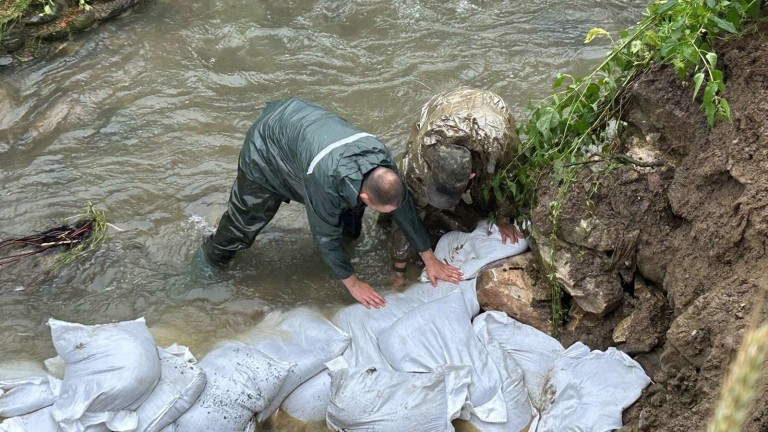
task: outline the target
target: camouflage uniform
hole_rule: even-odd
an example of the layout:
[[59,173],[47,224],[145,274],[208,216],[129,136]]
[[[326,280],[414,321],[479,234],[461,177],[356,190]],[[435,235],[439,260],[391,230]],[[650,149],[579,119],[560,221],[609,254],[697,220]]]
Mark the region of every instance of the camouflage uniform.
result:
[[[422,109],[420,120],[414,125],[400,166],[412,198],[434,240],[446,232],[456,230],[468,232],[474,229],[479,221],[495,214],[498,221],[508,221],[515,211],[514,203],[497,202],[492,192],[487,200],[483,196],[482,187],[497,171],[511,164],[520,142],[515,132],[515,121],[503,100],[497,95],[489,91],[467,88],[460,88],[434,96]],[[436,187],[430,188],[430,183],[440,185],[443,170],[462,172],[456,165],[467,164],[466,175],[470,172],[476,175],[466,186],[462,186],[463,196],[452,209],[442,209],[430,204]],[[403,262],[414,256],[403,232],[391,224],[390,254],[394,261]],[[384,217],[381,222],[386,226],[387,222]]]

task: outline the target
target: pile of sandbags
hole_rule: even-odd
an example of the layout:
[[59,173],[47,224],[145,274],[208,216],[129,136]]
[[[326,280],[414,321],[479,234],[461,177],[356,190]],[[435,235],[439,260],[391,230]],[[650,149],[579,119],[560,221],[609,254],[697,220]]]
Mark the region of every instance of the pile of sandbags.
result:
[[0,432],[183,432],[216,431],[239,432],[252,431],[255,423],[271,416],[295,388],[325,369],[325,363],[341,355],[349,345],[349,337],[318,313],[304,307],[283,313],[272,313],[250,334],[242,336],[248,341],[226,341],[207,354],[198,364],[188,349],[176,345],[163,349],[156,347],[143,319],[121,323],[92,326],[49,320],[53,341],[60,358],[45,361],[52,372],[63,362],[63,380],[37,372],[23,378],[0,381],[0,417],[9,418],[0,424]]
[[[325,421],[333,430],[381,432],[410,430],[428,432],[453,431],[452,420],[465,419],[483,432],[536,430],[540,432],[558,432],[578,424],[579,430],[601,432],[621,427],[621,412],[636,400],[650,381],[638,363],[615,349],[591,351],[581,343],[565,350],[558,341],[530,326],[518,322],[497,311],[480,314],[474,279],[455,285],[440,283],[435,288],[427,283],[415,284],[405,292],[386,295],[387,305],[381,309],[367,309],[358,304],[341,309],[332,321],[352,337],[350,345],[341,357],[327,364],[328,368],[297,388],[281,406],[287,414],[304,421]],[[462,268],[466,277],[474,277],[485,264],[526,251],[525,240],[503,246],[497,228],[482,222],[473,233],[451,233],[444,235],[436,249],[437,257]]]
[[474,277],[484,264],[525,251],[525,240],[503,246],[497,229],[483,222],[473,233],[448,233],[435,250],[438,257],[462,268],[468,279],[456,285],[416,283],[403,293],[388,293],[386,307],[371,310],[357,304],[343,308],[330,321],[318,312],[305,308],[271,313],[250,331],[216,347],[198,363],[185,347],[157,348],[143,320],[91,326],[50,320],[53,342],[61,359],[45,362],[50,374],[35,372],[5,380],[0,368],[0,417],[9,418],[0,424],[0,432],[249,432],[280,409],[302,421],[322,421],[336,431],[401,432],[453,432],[452,420],[464,419],[483,432],[522,431],[554,432],[571,429],[600,432],[621,427],[621,411],[637,399],[649,380],[638,363],[617,350],[591,351],[580,342],[565,350],[558,341],[497,311],[480,314]]
[[54,345],[65,366],[62,381],[50,376],[24,378],[0,383],[0,417],[11,417],[0,425],[0,432],[41,432],[56,431],[71,432],[132,431],[158,432],[169,426],[190,407],[202,392],[206,382],[205,374],[195,365],[195,360],[185,347],[173,346],[163,349],[157,348],[143,318],[133,321],[91,326],[65,322],[53,319],[49,320]]

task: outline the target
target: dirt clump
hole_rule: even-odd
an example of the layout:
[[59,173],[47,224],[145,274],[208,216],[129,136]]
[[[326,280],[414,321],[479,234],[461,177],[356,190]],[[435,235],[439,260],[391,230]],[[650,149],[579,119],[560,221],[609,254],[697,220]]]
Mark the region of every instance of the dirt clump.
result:
[[[733,123],[722,122],[710,129],[697,100],[691,100],[691,88],[681,83],[672,67],[649,71],[634,82],[623,96],[627,104],[622,116],[628,125],[619,151],[632,159],[658,163],[651,168],[628,164],[607,173],[600,163],[586,165],[563,203],[557,225],[550,220],[549,205],[558,191],[550,183],[541,186],[537,208],[532,211],[534,248],[542,264],[552,260],[550,233],[555,230],[557,276],[572,298],[571,319],[560,337],[566,346],[581,339],[594,348],[619,347],[639,361],[654,382],[635,405],[625,412],[625,431],[704,431],[718,399],[723,376],[749,325],[753,306],[766,298],[768,278],[768,78],[768,25],[742,38],[721,43],[716,50],[725,74],[727,99],[733,114]],[[757,392],[756,409],[743,431],[768,432],[768,399],[764,380]],[[765,307],[760,320],[768,319]]]

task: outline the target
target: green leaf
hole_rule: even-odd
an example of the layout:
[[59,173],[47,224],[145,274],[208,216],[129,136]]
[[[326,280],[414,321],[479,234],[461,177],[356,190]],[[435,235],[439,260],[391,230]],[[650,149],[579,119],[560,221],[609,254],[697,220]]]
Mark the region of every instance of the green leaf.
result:
[[650,29],[646,31],[645,38],[646,43],[651,46],[657,49],[660,45],[660,41],[659,37],[657,33]]
[[555,83],[553,84],[553,88],[556,88],[554,89],[561,87],[564,80],[567,75],[565,74],[560,73],[559,75],[558,73]]
[[610,37],[609,33],[605,30],[601,28],[592,28],[588,32],[584,42],[585,44],[589,43],[596,37],[600,35],[604,35]]
[[706,0],[706,3],[709,7],[714,9],[717,3],[717,1],[715,0]]
[[693,79],[694,85],[694,90],[692,100],[696,100],[695,99],[698,93],[704,78],[704,72],[700,72],[695,75]]
[[676,0],[669,0],[662,4],[659,8],[657,12],[658,14],[662,14],[670,10],[675,7],[678,3],[678,1]]
[[493,189],[495,198],[500,201],[504,199],[504,195],[499,185],[496,181],[493,185]]
[[555,111],[552,108],[548,107],[546,111],[541,115],[536,123],[536,127],[541,134],[543,139],[546,141],[550,140],[552,135],[550,130],[553,123],[558,123],[555,119],[557,115]]
[[724,116],[729,122],[732,121],[732,117],[730,107],[728,103],[725,99],[721,99],[720,101],[720,105],[723,112]]
[[737,33],[737,31],[733,24],[718,17],[714,15],[712,15],[708,18],[715,23],[715,25],[721,29],[731,33]]
[[705,56],[710,65],[712,69],[716,68],[717,59],[717,55],[713,52],[708,52]]

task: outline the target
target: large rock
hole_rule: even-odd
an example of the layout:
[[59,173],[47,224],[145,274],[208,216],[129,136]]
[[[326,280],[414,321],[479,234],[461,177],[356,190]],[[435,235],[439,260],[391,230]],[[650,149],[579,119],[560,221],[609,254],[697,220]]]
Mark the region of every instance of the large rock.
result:
[[557,279],[564,289],[584,311],[600,316],[604,316],[620,304],[623,294],[622,282],[617,272],[611,269],[613,265],[610,258],[603,253],[580,247],[559,240],[554,243],[555,251],[553,255],[551,241],[534,230],[532,232],[533,248],[537,254],[537,258],[544,269],[554,268]]
[[549,333],[551,329],[550,319],[551,315],[551,292],[544,282],[537,282],[537,272],[535,268],[535,259],[531,251],[492,264],[489,268],[482,270],[478,277],[478,299],[482,309],[504,312],[516,320],[532,326],[544,332]]

